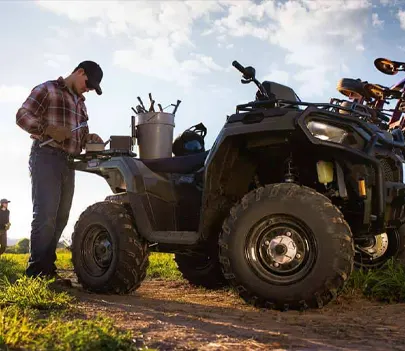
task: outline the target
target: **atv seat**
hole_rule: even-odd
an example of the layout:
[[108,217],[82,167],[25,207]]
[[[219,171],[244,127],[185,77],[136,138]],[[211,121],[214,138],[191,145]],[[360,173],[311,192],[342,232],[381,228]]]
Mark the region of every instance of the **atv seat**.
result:
[[209,151],[204,152],[185,156],[178,156],[169,158],[151,159],[140,159],[148,168],[154,172],[161,173],[172,173],[187,174],[192,173],[198,170],[205,165],[204,163],[208,155]]

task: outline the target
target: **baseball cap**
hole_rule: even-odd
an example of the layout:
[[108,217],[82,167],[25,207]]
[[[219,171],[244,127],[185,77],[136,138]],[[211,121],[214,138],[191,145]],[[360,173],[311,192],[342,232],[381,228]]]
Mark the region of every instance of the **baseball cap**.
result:
[[88,88],[91,89],[95,89],[96,93],[100,96],[102,94],[102,90],[100,86],[100,82],[101,82],[103,76],[103,72],[101,68],[97,63],[93,61],[88,60],[80,63],[77,68],[82,68],[85,72],[88,78],[88,80],[86,83]]
[[6,199],[2,199],[1,198],[0,203],[9,203],[12,202]]

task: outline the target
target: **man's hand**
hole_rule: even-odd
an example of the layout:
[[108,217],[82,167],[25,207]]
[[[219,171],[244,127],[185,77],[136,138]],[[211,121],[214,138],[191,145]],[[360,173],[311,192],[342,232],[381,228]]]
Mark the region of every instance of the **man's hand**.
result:
[[102,138],[98,135],[94,133],[90,133],[86,135],[86,140],[85,138],[86,143],[103,143],[103,142]]
[[5,226],[5,229],[8,230],[9,230],[9,229],[11,225],[11,223],[7,223]]
[[69,127],[59,126],[50,125],[45,129],[45,134],[48,135],[53,139],[58,142],[61,142],[67,139],[71,138],[72,134],[71,129],[70,131]]

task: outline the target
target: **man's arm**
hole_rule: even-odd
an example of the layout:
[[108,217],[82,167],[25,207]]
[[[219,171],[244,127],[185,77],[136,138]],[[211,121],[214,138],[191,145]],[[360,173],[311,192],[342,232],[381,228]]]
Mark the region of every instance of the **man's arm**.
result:
[[9,230],[9,229],[11,225],[9,216],[10,214],[9,210],[6,211],[7,216],[6,217],[7,221],[5,225],[5,229],[8,230]]
[[24,130],[31,134],[38,135],[43,135],[45,126],[41,124],[41,119],[42,115],[46,112],[49,102],[48,95],[48,91],[46,86],[44,83],[37,86],[33,89],[28,97],[22,105],[17,112],[16,117],[16,124]]

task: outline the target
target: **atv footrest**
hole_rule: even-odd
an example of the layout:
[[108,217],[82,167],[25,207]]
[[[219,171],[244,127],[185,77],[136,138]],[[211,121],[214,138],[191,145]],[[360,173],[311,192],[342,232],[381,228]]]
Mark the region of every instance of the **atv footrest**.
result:
[[199,232],[189,231],[153,231],[150,235],[148,239],[150,242],[155,241],[159,243],[170,244],[185,244],[192,245],[198,242],[199,236]]

